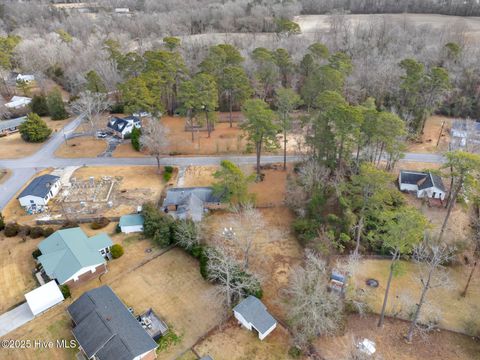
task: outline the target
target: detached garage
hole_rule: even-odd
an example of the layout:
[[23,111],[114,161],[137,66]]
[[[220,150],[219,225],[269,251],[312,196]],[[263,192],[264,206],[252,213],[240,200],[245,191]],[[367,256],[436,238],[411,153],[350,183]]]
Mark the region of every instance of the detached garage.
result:
[[61,292],[56,282],[53,280],[46,284],[35,289],[25,295],[28,305],[34,316],[36,316],[41,313],[45,311],[64,300],[63,294]]
[[125,215],[120,218],[119,225],[121,232],[125,233],[142,232],[143,232],[144,219],[142,215],[138,214],[132,214],[130,215]]

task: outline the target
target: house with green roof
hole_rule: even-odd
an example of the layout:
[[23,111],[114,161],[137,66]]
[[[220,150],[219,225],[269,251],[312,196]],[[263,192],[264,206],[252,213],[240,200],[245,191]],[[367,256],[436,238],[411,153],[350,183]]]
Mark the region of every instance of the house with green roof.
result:
[[38,247],[41,253],[37,260],[41,267],[42,272],[51,279],[56,281],[61,285],[66,284],[70,286],[74,286],[99,276],[107,272],[106,263],[113,243],[109,236],[103,233],[88,237],[78,226],[77,228],[65,229],[57,231],[41,242]]

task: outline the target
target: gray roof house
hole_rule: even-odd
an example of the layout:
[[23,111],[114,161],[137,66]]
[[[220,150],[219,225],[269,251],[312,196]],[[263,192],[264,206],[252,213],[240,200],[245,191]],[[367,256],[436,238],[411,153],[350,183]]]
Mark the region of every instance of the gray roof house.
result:
[[27,118],[25,117],[21,117],[17,118],[8,120],[1,120],[0,123],[0,135],[5,134],[6,134],[18,131],[19,126],[25,122]]
[[211,187],[192,187],[188,188],[172,188],[168,190],[162,206],[165,212],[171,213],[175,217],[179,219],[190,219],[194,221],[200,221],[202,220],[205,209],[213,208],[222,206],[220,197],[215,195]]
[[22,206],[27,209],[32,208],[40,208],[45,206],[53,197],[57,195],[61,187],[60,181],[60,177],[48,174],[46,174],[35,178],[29,183],[25,189],[21,192],[17,198]]
[[72,332],[80,347],[88,359],[109,360],[129,360],[145,358],[152,359],[156,357],[155,351],[158,345],[146,331],[109,286],[103,286],[86,292],[70,305],[67,310],[74,324]]
[[78,284],[83,280],[89,280],[106,272],[106,257],[110,248],[113,244],[111,239],[105,234],[99,234],[89,238],[80,228],[71,228],[57,231],[42,241],[38,246],[41,253],[37,260],[41,265],[45,274],[52,279],[56,279],[59,284],[67,284],[70,286]]
[[441,177],[430,172],[419,172],[415,171],[401,170],[398,178],[399,186],[401,191],[409,191],[416,192],[418,198],[424,198],[424,197],[444,200],[446,193],[446,191]]
[[139,117],[133,116],[129,116],[124,118],[116,117],[112,117],[107,124],[107,129],[115,135],[121,138],[123,138],[127,135],[131,133],[134,127],[137,128],[141,128],[141,121]]
[[258,332],[259,339],[262,340],[275,329],[277,322],[267,310],[265,305],[257,298],[250,295],[233,308],[235,318],[244,326],[251,331],[254,330]]

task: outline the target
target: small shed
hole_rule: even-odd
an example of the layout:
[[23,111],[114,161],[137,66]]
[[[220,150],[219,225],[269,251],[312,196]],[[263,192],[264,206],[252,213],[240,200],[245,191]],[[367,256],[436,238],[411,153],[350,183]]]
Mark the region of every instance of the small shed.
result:
[[131,214],[129,215],[125,215],[120,218],[119,225],[122,233],[144,232],[143,231],[144,219],[142,215],[138,214]]
[[262,340],[276,328],[277,322],[270,313],[266,310],[266,306],[257,298],[250,295],[236,306],[235,306],[233,310],[235,318],[244,326],[251,331],[255,330],[258,334],[259,339]]
[[39,287],[25,294],[26,299],[29,307],[32,312],[35,316],[45,311],[64,300],[63,294],[61,292],[56,282],[53,280],[46,284]]

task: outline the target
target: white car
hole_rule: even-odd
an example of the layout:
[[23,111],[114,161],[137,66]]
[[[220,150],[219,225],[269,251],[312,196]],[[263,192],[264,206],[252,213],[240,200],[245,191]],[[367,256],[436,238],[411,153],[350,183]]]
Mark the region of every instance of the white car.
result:
[[99,130],[96,134],[97,138],[105,138],[109,135],[107,133],[100,131]]

